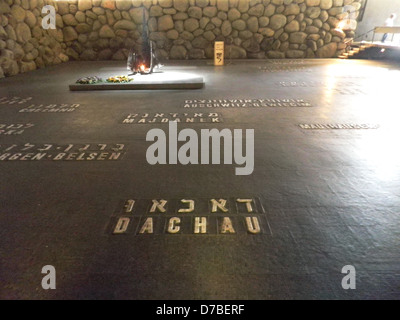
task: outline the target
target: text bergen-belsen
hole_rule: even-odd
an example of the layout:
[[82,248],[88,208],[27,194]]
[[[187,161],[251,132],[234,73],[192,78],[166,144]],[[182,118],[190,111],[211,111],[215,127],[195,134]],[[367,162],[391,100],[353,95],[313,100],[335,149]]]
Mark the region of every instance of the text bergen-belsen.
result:
[[24,143],[26,144],[0,145],[0,161],[39,161],[43,160],[58,161],[62,160],[71,161],[89,161],[120,160],[124,154],[125,148],[125,144],[109,144],[97,143],[60,145],[52,144],[38,144]]

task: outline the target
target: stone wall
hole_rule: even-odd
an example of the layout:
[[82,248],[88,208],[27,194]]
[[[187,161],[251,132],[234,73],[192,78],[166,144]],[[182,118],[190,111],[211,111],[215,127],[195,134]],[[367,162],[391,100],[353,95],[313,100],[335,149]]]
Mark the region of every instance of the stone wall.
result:
[[[0,75],[12,75],[68,60],[126,60],[129,48],[141,46],[142,11],[145,7],[151,39],[155,42],[157,55],[162,59],[201,59],[213,57],[213,43],[218,39],[226,42],[225,58],[239,59],[244,58],[325,58],[338,56],[345,47],[344,40],[345,34],[339,30],[335,29],[343,15],[343,6],[352,5],[358,10],[360,0],[61,0],[57,1],[45,0],[0,0]],[[41,28],[41,8],[48,3],[56,7],[57,14],[57,29],[46,31]]]
[[[50,65],[57,64],[68,60],[68,58],[63,52],[67,48],[63,41],[63,34],[62,29],[45,31],[41,26],[41,9],[45,5],[43,0],[0,0],[0,78],[30,71]],[[50,4],[55,5],[54,1],[45,1]]]

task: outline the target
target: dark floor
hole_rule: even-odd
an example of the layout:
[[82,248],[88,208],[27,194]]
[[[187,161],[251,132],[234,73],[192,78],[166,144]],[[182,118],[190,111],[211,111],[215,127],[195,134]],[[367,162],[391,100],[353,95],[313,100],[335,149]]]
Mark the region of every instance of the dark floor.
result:
[[[0,80],[0,240],[0,299],[282,299],[398,299],[400,295],[400,207],[399,90],[400,66],[382,62],[323,60],[276,60],[272,61],[228,61],[226,67],[214,67],[208,62],[170,62],[164,70],[204,76],[206,84],[202,90],[69,92],[68,85],[83,76],[126,74],[124,64],[117,62],[74,62],[10,78]],[[192,128],[199,132],[202,128],[255,129],[255,171],[249,176],[235,176],[235,165],[149,165],[146,160],[146,133],[153,128],[168,129],[167,123],[122,123],[128,114],[136,114],[176,113],[183,119],[203,113],[204,122],[179,124],[179,129]],[[268,99],[270,106],[256,107],[247,102],[246,107],[201,107],[185,108],[185,100]],[[43,290],[41,269],[44,265],[53,265],[57,273],[57,290]],[[356,290],[342,289],[342,267],[353,265],[356,271]],[[197,208],[191,213],[177,213],[176,208],[181,199],[194,199]],[[246,232],[245,219],[248,215],[257,217],[261,230],[260,235]],[[212,213],[209,206],[211,199],[226,199],[230,211]],[[182,218],[180,234],[167,234],[166,229],[169,219],[174,216]],[[128,217],[131,222],[125,235],[112,234],[119,217]],[[152,200],[167,200],[167,213],[148,213]],[[193,234],[195,217],[207,217],[207,234]],[[220,234],[222,217],[230,217],[236,234]],[[147,217],[154,217],[154,234],[138,234]],[[253,199],[255,211],[250,214],[237,202],[238,198]],[[136,200],[133,212],[125,213],[124,205],[130,199]],[[223,123],[209,123],[208,113],[217,113]],[[291,107],[282,99],[294,99]],[[114,161],[111,154],[121,152]]]

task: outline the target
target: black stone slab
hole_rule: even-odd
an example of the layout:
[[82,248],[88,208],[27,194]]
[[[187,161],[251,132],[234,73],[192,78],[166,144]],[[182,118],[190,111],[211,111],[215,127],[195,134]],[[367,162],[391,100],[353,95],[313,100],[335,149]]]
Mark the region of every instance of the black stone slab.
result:
[[[0,80],[0,122],[8,131],[24,123],[23,134],[0,134],[0,299],[325,299],[397,299],[400,295],[400,194],[400,184],[398,83],[399,65],[370,61],[302,60],[238,61],[222,67],[215,67],[206,61],[170,61],[163,71],[195,75],[203,78],[207,84],[202,90],[69,91],[68,85],[82,77],[101,74],[103,78],[124,73],[127,63],[118,61],[70,62]],[[161,113],[169,120],[175,118],[207,119],[214,112],[224,121],[219,123],[197,121],[177,124],[179,130],[228,129],[255,129],[254,172],[248,176],[235,176],[235,165],[149,165],[145,154],[152,142],[146,141],[146,134],[153,129],[168,131],[169,123],[123,124],[125,118],[163,119]],[[41,286],[44,265],[53,265],[57,273],[57,290],[44,290]],[[341,285],[344,265],[353,265],[356,270],[356,290],[344,290]],[[266,73],[257,69],[270,64],[301,66],[313,69]],[[257,218],[261,230],[256,235],[248,231],[247,217]],[[368,130],[343,129],[350,124],[379,124],[379,128]],[[126,233],[114,234],[120,218],[130,218]],[[206,233],[195,233],[196,218],[207,218]],[[212,200],[226,199],[227,213],[220,208],[214,213]],[[225,218],[229,218],[236,232],[221,233]],[[153,217],[153,232],[140,233],[148,217]],[[165,213],[158,209],[152,212],[153,200],[165,200]],[[180,232],[174,233],[170,226],[173,217],[180,218]],[[252,212],[239,199],[253,199],[256,203]],[[191,208],[187,200],[195,200],[193,212],[181,212],[182,208]],[[312,130],[300,128],[299,123],[317,128]],[[344,89],[360,89],[344,95]]]

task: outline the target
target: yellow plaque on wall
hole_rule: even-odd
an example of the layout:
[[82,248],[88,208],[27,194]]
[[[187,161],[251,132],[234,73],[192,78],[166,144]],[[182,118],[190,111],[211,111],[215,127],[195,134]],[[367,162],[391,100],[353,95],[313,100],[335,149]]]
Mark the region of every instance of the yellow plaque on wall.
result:
[[214,65],[216,66],[220,66],[224,65],[224,42],[222,41],[217,41],[215,42],[214,53]]

